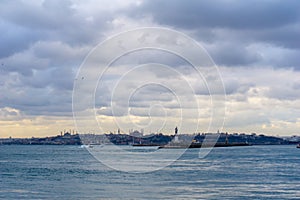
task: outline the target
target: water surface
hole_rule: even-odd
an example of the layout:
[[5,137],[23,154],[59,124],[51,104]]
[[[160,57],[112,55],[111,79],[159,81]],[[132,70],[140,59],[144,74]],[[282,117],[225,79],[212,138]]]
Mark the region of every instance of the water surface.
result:
[[[7,199],[126,199],[254,199],[300,199],[300,149],[296,149],[295,146],[263,146],[216,148],[204,159],[198,159],[199,149],[190,149],[178,160],[169,166],[157,171],[146,173],[127,173],[108,168],[100,163],[84,149],[77,146],[39,146],[1,145],[0,150],[0,199]],[[175,149],[167,149],[169,154]]]

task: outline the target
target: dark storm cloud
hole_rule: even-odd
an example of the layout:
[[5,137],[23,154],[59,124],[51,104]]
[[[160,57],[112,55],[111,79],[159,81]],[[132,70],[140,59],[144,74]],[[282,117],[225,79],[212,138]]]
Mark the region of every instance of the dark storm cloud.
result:
[[42,2],[18,1],[6,1],[1,7],[1,17],[15,24],[35,30],[46,30],[57,29],[62,28],[62,25],[67,25],[66,22],[71,22],[72,17],[74,13],[71,8],[71,4],[70,1],[51,1],[47,0]]
[[299,38],[300,30],[300,21],[299,17],[298,17],[296,22],[292,24],[288,24],[283,26],[272,29],[264,29],[260,31],[255,31],[249,32],[249,35],[252,35],[253,38],[257,38],[259,40],[264,41],[269,43],[273,43],[278,46],[285,47],[283,48],[299,49],[300,47],[300,42]]
[[181,30],[188,31],[201,42],[202,42],[217,64],[231,67],[254,64],[271,65],[279,67],[292,67],[299,70],[299,62],[294,58],[293,53],[286,55],[286,59],[278,63],[274,62],[267,62],[261,55],[267,53],[259,49],[248,49],[249,45],[260,43],[285,49],[296,49],[298,55],[300,52],[300,43],[297,36],[300,35],[300,1],[294,0],[285,1],[281,0],[274,1],[270,0],[262,1],[257,0],[249,1],[238,1],[220,0],[216,1],[202,0],[193,0],[186,2],[178,0],[169,0],[165,1],[153,0],[145,0],[138,6],[132,9],[130,13],[133,18],[147,16],[151,16],[155,22],[161,25],[166,25]]
[[136,16],[142,16],[146,14],[151,14],[155,21],[160,22],[158,23],[189,29],[193,29],[201,27],[208,27],[215,28],[215,27],[239,29],[261,29],[277,27],[296,22],[299,18],[299,12],[300,2],[296,0],[283,1],[285,0],[277,1],[270,0],[266,1],[255,0],[249,1],[236,1],[220,0],[216,1],[204,0],[193,0],[186,2],[179,0],[168,0],[164,1],[156,0],[146,0],[141,4],[136,12],[135,11]]
[[[90,44],[101,41],[98,39],[103,36],[101,31],[105,30],[107,27],[106,22],[112,19],[110,12],[104,12],[92,13],[87,16],[76,9],[70,1],[52,1],[46,0],[39,4],[39,2],[21,1],[10,1],[2,2],[0,8],[0,20],[1,34],[0,39],[5,43],[2,43],[0,56],[5,57],[17,52],[21,51],[38,41],[59,41],[63,43],[67,43],[72,46]],[[91,17],[92,21],[88,21],[87,17]]]
[[0,39],[1,43],[0,48],[0,58],[9,56],[10,55],[16,52],[18,52],[27,48],[28,48],[31,43],[36,40],[37,35],[38,34],[28,29],[11,23],[0,19],[0,31],[1,29]]
[[258,53],[257,51],[252,51],[245,46],[241,45],[237,43],[232,43],[228,42],[224,43],[225,42],[220,42],[215,44],[210,46],[210,45],[205,46],[216,63],[218,65],[228,65],[232,66],[237,65],[241,66],[243,65],[247,65],[251,63],[259,62],[262,58]]

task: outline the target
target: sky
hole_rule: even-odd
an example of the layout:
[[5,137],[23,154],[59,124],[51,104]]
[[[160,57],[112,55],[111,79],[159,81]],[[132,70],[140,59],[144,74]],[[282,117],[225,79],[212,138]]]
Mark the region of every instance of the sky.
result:
[[[121,32],[144,27],[159,27],[177,31],[195,40],[205,49],[219,71],[225,90],[224,94],[210,94],[205,86],[205,80],[214,84],[215,74],[209,74],[212,67],[208,66],[204,70],[208,71],[204,80],[200,78],[192,67],[182,59],[169,52],[147,49],[129,53],[115,61],[102,77],[95,92],[94,116],[97,120],[100,129],[86,125],[84,132],[115,132],[119,127],[122,133],[127,133],[129,129],[144,129],[145,133],[155,132],[172,133],[176,125],[182,133],[205,132],[211,124],[210,130],[220,130],[226,132],[259,133],[284,136],[300,134],[300,0],[255,0],[247,1],[225,0],[192,0],[188,1],[174,0],[104,0],[100,1],[56,0],[17,1],[2,0],[0,6],[0,137],[39,137],[58,134],[62,131],[77,130],[73,116],[72,96],[77,79],[87,78],[78,76],[80,68],[91,51],[102,42]],[[215,114],[213,120],[224,120],[223,127],[215,126],[211,121],[211,113],[214,107],[225,107],[225,114]],[[82,90],[82,98],[88,95],[89,90]],[[107,54],[114,54],[113,49],[107,49]],[[92,73],[103,70],[100,65]],[[217,100],[211,105],[212,95]],[[162,43],[167,42],[165,38]]]

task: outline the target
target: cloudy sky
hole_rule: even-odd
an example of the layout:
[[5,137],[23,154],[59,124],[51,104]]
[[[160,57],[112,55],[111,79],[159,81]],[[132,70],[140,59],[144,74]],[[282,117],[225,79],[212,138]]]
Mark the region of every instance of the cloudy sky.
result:
[[[178,0],[146,0],[58,1],[54,0],[28,1],[18,1],[2,0],[0,6],[0,137],[24,137],[54,135],[64,130],[75,129],[72,108],[72,97],[74,81],[86,78],[76,76],[86,56],[100,43],[120,32],[143,27],[161,27],[178,31],[192,38],[204,47],[218,68],[224,83],[226,99],[226,112],[224,118],[224,126],[221,130],[229,132],[263,133],[271,135],[287,135],[300,134],[300,1],[284,0],[256,0],[246,1],[224,0],[213,1],[199,0],[184,1]],[[185,128],[181,128],[182,132],[194,132],[193,126],[197,122],[201,122],[197,131],[205,132],[210,121],[212,106],[218,106],[220,102],[213,105],[209,104],[211,95],[205,86],[205,81],[197,77],[194,69],[181,59],[167,52],[150,50],[141,50],[124,56],[116,61],[103,75],[95,93],[95,115],[103,132],[114,131],[120,126],[123,133],[130,129],[143,129],[147,132],[158,132],[172,133],[175,125],[185,123]],[[188,93],[186,82],[193,89]],[[88,91],[82,91],[82,97],[87,96]],[[194,113],[197,104],[199,113]],[[146,63],[162,63],[152,65]],[[95,128],[88,127],[92,132]],[[211,127],[216,130],[221,127]],[[177,100],[182,96],[182,101]]]

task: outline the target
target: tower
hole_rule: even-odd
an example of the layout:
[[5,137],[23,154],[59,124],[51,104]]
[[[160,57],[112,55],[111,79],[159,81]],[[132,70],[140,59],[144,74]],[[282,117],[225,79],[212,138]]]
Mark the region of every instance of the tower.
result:
[[179,142],[178,135],[177,136],[178,132],[178,129],[176,125],[175,129],[175,133],[174,142],[177,142],[175,143]]

